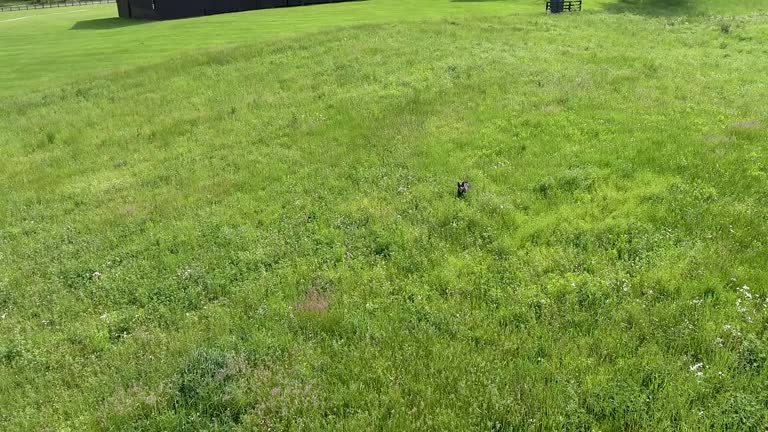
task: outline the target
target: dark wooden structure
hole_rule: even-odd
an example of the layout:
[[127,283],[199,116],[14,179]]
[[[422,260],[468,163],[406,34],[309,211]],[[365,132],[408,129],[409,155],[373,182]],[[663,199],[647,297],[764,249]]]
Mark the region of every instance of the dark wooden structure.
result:
[[333,3],[351,0],[116,0],[120,18],[132,18],[154,20],[166,20],[235,12],[281,7],[309,5],[328,3]]
[[571,12],[577,11],[581,11],[582,7],[582,0],[548,0],[546,3],[546,11],[554,14],[559,13],[566,11]]

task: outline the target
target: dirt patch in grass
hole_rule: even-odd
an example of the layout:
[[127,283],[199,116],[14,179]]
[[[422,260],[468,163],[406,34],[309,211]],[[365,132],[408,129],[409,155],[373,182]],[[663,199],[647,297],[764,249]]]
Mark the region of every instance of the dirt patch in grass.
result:
[[736,122],[731,124],[731,128],[738,130],[753,130],[760,129],[762,126],[760,122],[751,120],[753,121],[746,121]]
[[542,110],[543,113],[550,114],[558,114],[562,112],[563,108],[559,106],[551,105],[547,106],[545,106]]
[[733,141],[733,137],[725,135],[719,134],[712,134],[704,137],[704,141],[708,144],[725,144]]
[[317,289],[313,287],[306,294],[303,300],[296,306],[296,310],[303,312],[312,312],[320,314],[326,313],[330,307],[331,301],[326,294],[320,293]]

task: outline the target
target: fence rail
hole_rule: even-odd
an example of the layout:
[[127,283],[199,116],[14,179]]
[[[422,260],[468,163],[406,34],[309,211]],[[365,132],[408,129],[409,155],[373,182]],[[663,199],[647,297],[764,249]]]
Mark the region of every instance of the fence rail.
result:
[[582,0],[550,0],[546,2],[546,11],[553,13],[558,13],[566,11],[572,12],[575,11],[582,11]]
[[4,6],[0,6],[0,12],[13,11],[40,9],[55,8],[87,5],[109,3],[115,3],[115,0],[88,0],[84,1],[77,1],[53,2],[45,4],[30,4],[22,5]]

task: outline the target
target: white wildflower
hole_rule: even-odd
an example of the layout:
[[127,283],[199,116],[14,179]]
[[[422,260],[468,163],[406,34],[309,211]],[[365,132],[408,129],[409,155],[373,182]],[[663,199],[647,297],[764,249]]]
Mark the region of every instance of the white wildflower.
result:
[[752,299],[752,295],[750,291],[750,287],[746,285],[742,287],[737,289],[738,292],[747,299],[751,300]]
[[698,306],[702,304],[703,303],[703,299],[696,298],[692,300],[691,301],[690,303],[695,306]]
[[742,313],[746,312],[746,308],[742,305],[742,299],[740,298],[739,297],[736,301],[737,310]]
[[[620,287],[623,292],[627,292],[629,291],[631,287],[631,283],[626,279],[622,279],[618,282]],[[594,259],[593,262],[594,264]]]
[[725,331],[736,337],[741,337],[742,333],[736,329],[736,328],[729,324],[725,324],[723,327],[723,331]]

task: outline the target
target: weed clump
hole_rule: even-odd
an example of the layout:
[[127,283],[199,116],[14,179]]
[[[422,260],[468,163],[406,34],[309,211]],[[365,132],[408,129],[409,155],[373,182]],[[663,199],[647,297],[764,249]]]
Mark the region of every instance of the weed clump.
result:
[[213,349],[202,349],[194,352],[187,361],[180,373],[178,380],[177,394],[175,405],[177,411],[185,411],[188,415],[198,416],[216,423],[237,423],[244,413],[244,409],[230,394],[237,379],[247,368],[247,363],[241,358],[228,353]]

